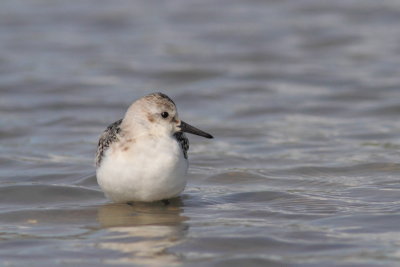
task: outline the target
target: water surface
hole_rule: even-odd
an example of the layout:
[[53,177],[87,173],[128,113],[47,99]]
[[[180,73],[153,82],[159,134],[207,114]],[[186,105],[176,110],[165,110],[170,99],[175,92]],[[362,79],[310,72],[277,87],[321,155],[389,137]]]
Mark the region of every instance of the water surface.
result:
[[[267,1],[167,1],[29,1],[3,1],[0,11],[0,265],[39,265],[103,266],[114,265],[171,266],[396,266],[400,259],[400,155],[400,78],[399,41],[400,5],[398,1],[346,0],[330,1],[305,0]],[[108,203],[97,185],[93,165],[97,139],[107,125],[120,118],[133,100],[153,91],[164,91],[176,101],[182,119],[214,135],[216,139],[210,140],[191,136],[189,184],[182,196],[167,207],[159,203],[126,205]]]

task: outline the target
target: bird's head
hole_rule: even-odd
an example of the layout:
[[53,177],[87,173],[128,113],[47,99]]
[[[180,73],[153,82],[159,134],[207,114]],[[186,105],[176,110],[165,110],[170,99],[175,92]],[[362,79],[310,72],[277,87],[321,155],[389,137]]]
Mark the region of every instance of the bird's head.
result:
[[162,135],[173,135],[178,132],[184,132],[193,134],[208,138],[214,138],[211,135],[186,123],[179,118],[178,112],[175,103],[166,95],[162,93],[152,93],[141,98],[134,102],[129,108],[124,118],[123,123],[129,127],[135,127],[137,131],[147,131],[149,134],[157,136]]

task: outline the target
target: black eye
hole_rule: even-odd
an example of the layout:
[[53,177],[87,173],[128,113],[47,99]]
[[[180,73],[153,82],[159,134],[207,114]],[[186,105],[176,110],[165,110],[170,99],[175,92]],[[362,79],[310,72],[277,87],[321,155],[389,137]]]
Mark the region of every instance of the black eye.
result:
[[169,113],[167,112],[162,112],[161,115],[163,118],[167,118],[169,115]]

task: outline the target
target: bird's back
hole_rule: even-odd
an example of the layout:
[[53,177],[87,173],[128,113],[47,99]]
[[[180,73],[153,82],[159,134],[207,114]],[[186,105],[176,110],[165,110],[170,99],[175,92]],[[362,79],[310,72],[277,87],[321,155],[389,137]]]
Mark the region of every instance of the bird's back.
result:
[[96,165],[96,167],[99,167],[101,163],[105,153],[112,143],[118,141],[120,132],[121,132],[121,127],[122,119],[119,120],[109,125],[100,137],[98,143],[95,161]]

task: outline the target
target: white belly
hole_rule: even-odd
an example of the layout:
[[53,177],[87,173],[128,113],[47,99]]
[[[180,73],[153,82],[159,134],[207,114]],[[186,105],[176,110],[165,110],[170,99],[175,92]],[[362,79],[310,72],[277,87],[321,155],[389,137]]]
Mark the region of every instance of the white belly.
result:
[[128,145],[114,144],[106,151],[100,167],[96,171],[98,183],[107,197],[115,202],[142,201],[148,202],[166,199],[177,196],[184,190],[187,181],[186,177],[188,166],[188,161],[184,157],[179,144],[172,137],[164,140],[144,139]]

